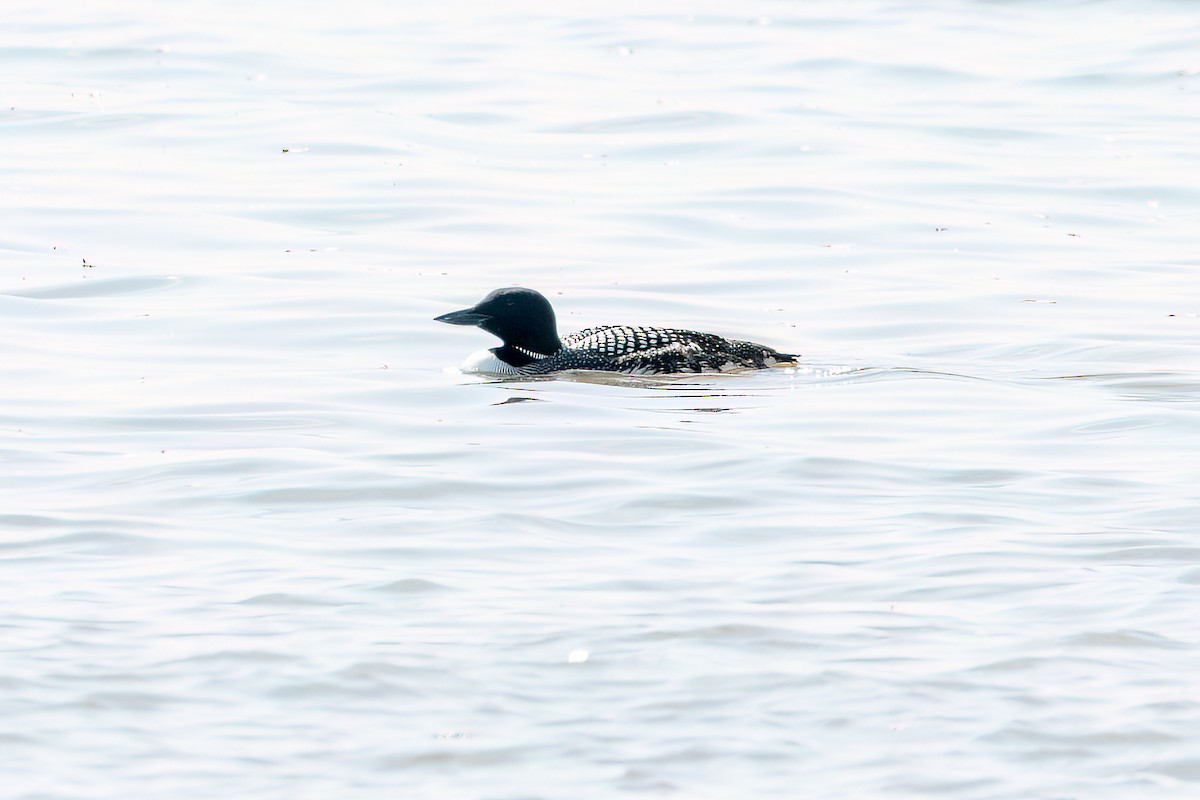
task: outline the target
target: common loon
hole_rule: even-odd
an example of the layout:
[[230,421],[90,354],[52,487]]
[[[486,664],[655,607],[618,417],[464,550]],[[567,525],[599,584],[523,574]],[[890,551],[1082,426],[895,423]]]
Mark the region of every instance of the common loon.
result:
[[795,363],[797,355],[781,353],[764,345],[687,330],[652,327],[611,325],[588,328],[559,339],[553,307],[542,294],[527,288],[511,287],[494,290],[475,306],[436,317],[435,321],[458,325],[475,325],[501,338],[502,345],[473,355],[461,366],[464,371],[508,375],[541,375],[563,370],[585,370],[640,374],[695,373],[749,368],[760,369],[780,363]]

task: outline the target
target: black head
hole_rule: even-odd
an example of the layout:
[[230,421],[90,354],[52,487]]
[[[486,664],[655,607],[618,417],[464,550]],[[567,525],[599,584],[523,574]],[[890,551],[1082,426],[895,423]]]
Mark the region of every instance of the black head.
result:
[[534,290],[518,287],[511,287],[494,290],[473,307],[438,316],[434,320],[457,325],[475,325],[499,337],[506,347],[513,347],[543,355],[549,355],[561,349],[561,343],[557,334],[554,311],[546,298]]

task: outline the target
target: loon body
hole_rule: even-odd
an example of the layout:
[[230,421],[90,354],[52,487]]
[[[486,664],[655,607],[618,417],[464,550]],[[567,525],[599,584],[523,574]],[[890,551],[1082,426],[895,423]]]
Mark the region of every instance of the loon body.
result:
[[765,368],[780,363],[794,363],[797,357],[753,342],[726,339],[716,335],[681,329],[615,325],[588,328],[559,338],[553,309],[544,295],[526,288],[512,287],[494,290],[473,307],[441,315],[435,320],[457,325],[475,325],[501,338],[502,345],[472,356],[462,367],[463,371],[507,375],[542,375],[564,370],[585,370],[640,374],[693,373]]

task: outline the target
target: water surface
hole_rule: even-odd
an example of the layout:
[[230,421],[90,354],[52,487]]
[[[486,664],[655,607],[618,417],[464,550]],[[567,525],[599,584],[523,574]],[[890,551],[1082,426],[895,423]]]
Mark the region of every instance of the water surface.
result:
[[[542,4],[208,3],[179,6],[16,3],[3,56],[0,312],[6,371],[2,409],[0,764],[14,798],[641,797],[1184,798],[1196,793],[1200,466],[1197,121],[1200,21],[1183,2],[655,4],[617,1],[549,11]],[[533,285],[553,299],[564,331],[610,321],[701,328],[804,353],[799,368],[720,376],[488,381],[452,369],[488,335],[430,321],[506,284]]]

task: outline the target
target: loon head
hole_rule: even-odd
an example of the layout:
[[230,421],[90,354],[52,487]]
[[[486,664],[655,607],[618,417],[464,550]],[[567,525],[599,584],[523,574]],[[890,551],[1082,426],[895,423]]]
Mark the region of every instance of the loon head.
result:
[[434,320],[457,325],[475,325],[499,337],[505,343],[498,354],[504,357],[511,355],[507,351],[515,350],[513,357],[523,353],[527,361],[558,352],[562,346],[557,333],[555,314],[549,302],[541,293],[520,286],[494,290],[473,307],[438,316]]

